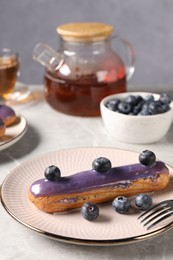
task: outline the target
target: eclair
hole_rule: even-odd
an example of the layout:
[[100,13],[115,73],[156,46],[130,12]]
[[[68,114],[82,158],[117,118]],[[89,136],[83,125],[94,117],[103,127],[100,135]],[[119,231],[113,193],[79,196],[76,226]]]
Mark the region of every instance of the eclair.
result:
[[0,137],[3,137],[5,134],[6,126],[3,120],[1,118],[0,121]]
[[79,172],[66,177],[61,177],[54,181],[44,178],[35,181],[29,188],[28,196],[30,201],[40,210],[51,213],[67,211],[71,209],[79,208],[86,202],[101,203],[113,200],[116,196],[132,196],[141,193],[152,192],[161,190],[166,187],[169,182],[170,176],[169,171],[164,162],[156,161],[152,167],[143,165],[140,163],[116,167],[112,167],[106,172],[99,172],[94,169]]
[[1,104],[0,107],[0,119],[4,121],[2,122],[4,122],[6,126],[9,126],[15,122],[17,117],[15,112],[11,107],[4,104]]

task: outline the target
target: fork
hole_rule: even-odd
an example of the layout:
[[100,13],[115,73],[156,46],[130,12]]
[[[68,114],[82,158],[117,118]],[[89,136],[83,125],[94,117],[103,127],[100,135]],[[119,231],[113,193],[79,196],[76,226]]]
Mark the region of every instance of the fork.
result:
[[162,221],[173,215],[173,200],[165,200],[155,205],[148,210],[141,214],[138,218],[139,219],[141,219],[140,223],[143,223],[143,226],[148,226],[147,229],[148,230],[152,228],[156,225],[160,223]]

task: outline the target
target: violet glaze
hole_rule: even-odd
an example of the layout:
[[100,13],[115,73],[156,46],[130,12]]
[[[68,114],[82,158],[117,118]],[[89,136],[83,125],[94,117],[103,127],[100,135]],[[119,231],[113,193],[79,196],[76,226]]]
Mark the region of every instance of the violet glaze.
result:
[[48,180],[44,178],[36,181],[31,185],[30,190],[31,194],[35,197],[43,196],[67,194],[74,193],[78,193],[92,189],[96,189],[99,187],[124,187],[124,188],[130,184],[130,182],[140,179],[151,178],[154,182],[160,173],[170,174],[169,173],[168,169],[164,163],[158,160],[155,165],[151,168],[148,166],[144,166],[139,163],[124,166],[114,167],[107,173],[99,173],[94,170],[83,171],[72,175],[67,177],[62,177],[56,182]]
[[4,122],[10,118],[14,116],[15,116],[15,114],[14,110],[10,107],[4,104],[1,104],[0,107],[0,117]]

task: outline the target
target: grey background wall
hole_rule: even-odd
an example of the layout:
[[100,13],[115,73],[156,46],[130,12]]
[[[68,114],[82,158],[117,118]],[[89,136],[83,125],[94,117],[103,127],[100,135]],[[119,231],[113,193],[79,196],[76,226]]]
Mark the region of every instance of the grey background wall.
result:
[[32,51],[37,42],[47,42],[56,49],[59,43],[56,31],[56,27],[63,23],[82,21],[94,21],[108,23],[112,24],[115,28],[116,33],[129,40],[134,45],[136,52],[136,70],[133,78],[131,79],[130,84],[136,86],[141,89],[145,86],[152,86],[156,91],[159,85],[160,87],[172,89],[173,83],[173,0],[96,0],[98,1],[89,0],[0,0],[0,48],[8,47],[18,51],[21,58],[21,74],[20,81],[31,84],[41,84],[43,81],[43,76],[44,68],[32,60]]

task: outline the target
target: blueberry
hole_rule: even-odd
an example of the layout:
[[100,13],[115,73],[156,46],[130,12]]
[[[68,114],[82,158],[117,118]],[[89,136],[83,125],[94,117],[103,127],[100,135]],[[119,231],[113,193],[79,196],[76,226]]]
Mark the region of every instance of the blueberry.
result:
[[142,210],[146,210],[150,209],[150,208],[152,205],[152,199],[150,195],[148,194],[140,194],[136,196],[135,201],[135,205],[136,205],[138,209]]
[[154,96],[149,94],[150,95],[145,96],[144,98],[145,102],[149,103],[154,101]]
[[138,95],[136,95],[136,100],[137,104],[141,102],[144,102],[144,100],[142,96]]
[[86,203],[82,206],[80,211],[82,216],[86,219],[90,221],[96,220],[98,218],[99,214],[99,207],[95,204],[91,202],[88,202]]
[[125,97],[124,102],[128,103],[132,105],[136,105],[138,100],[137,100],[136,96],[132,95],[127,95],[129,96]]
[[142,107],[140,113],[139,111],[138,115],[142,115],[145,116],[150,115],[149,109],[148,108],[148,104],[146,103],[144,103]]
[[143,165],[153,167],[151,166],[155,165],[156,160],[156,156],[155,155],[152,151],[146,150],[144,150],[144,151],[140,153],[139,158],[139,162]]
[[109,100],[105,105],[107,108],[113,111],[116,111],[118,107],[118,105],[120,102],[120,100],[118,99],[111,99],[113,100]]
[[141,106],[137,105],[133,108],[133,114],[136,115],[140,113],[141,111]]
[[96,172],[105,173],[107,172],[111,169],[112,165],[110,160],[104,157],[100,157],[96,159],[95,159],[92,164],[92,169],[98,171]]
[[142,116],[145,116],[150,115],[148,111],[149,110],[142,110],[136,115],[140,116],[138,115]]
[[162,107],[162,111],[163,113],[169,111],[170,109],[170,108],[169,104],[163,104]]
[[154,95],[150,94],[146,95],[143,99],[143,97],[139,95],[130,95],[126,96],[123,100],[120,100],[116,98],[113,99],[108,101],[105,105],[110,110],[129,115],[141,115],[145,116],[150,115],[154,115],[166,112],[170,109],[170,105],[171,99],[169,95],[163,92],[160,96],[159,100],[154,100]]
[[129,201],[126,197],[122,196],[118,196],[120,197],[115,198],[112,203],[112,208],[117,212],[121,214],[125,214],[126,213],[129,211],[131,205]]
[[127,115],[135,115],[136,117],[136,113],[132,111],[133,112],[131,112]]
[[142,109],[144,104],[144,100],[140,101],[136,106],[135,105],[133,111],[135,114],[136,115],[140,113]]
[[163,93],[160,95],[160,99],[159,99],[162,104],[170,104],[171,100],[170,96],[168,94],[164,93]]
[[150,115],[154,115],[158,113],[157,110],[157,106],[156,108],[155,102],[151,102],[148,107],[148,111]]
[[119,103],[118,106],[118,110],[119,112],[125,114],[129,114],[132,110],[132,106],[133,108],[132,104],[124,102],[125,101],[123,101]]
[[46,178],[51,181],[58,181],[61,176],[60,169],[56,166],[54,165],[50,165],[52,166],[48,166],[45,170],[44,172],[45,178]]
[[162,105],[160,101],[154,101],[150,103],[149,102],[148,108],[149,114],[153,115],[162,113]]

